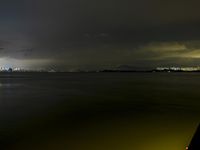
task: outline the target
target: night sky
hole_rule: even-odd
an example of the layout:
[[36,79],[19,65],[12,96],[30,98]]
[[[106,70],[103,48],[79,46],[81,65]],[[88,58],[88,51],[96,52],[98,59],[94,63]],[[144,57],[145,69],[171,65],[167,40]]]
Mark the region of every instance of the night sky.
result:
[[43,0],[0,0],[0,66],[19,67],[32,69],[35,68],[51,68],[67,70],[114,68],[121,65],[129,65],[138,68],[152,68],[158,66],[194,66],[199,65],[200,61],[200,1],[194,0],[122,0]]

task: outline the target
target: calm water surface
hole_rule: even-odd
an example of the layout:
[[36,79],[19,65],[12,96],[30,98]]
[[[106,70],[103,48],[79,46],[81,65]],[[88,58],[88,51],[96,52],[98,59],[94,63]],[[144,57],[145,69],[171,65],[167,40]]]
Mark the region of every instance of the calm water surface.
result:
[[200,73],[16,73],[14,74],[0,74],[0,144],[2,149],[9,150],[107,150],[183,150],[189,143],[194,132],[200,120]]

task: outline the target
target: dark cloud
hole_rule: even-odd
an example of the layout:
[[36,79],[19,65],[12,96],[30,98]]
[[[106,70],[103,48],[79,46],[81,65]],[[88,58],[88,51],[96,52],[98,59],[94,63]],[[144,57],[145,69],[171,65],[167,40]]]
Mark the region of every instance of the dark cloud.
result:
[[[183,57],[187,57],[191,60],[195,55],[195,62],[198,62],[198,53],[200,46],[200,13],[199,8],[200,2],[195,0],[185,1],[187,0],[166,0],[162,1],[158,0],[95,0],[10,0],[4,0],[0,2],[0,48],[0,58],[9,61],[13,59],[23,63],[32,62],[27,66],[38,65],[42,65],[43,59],[46,65],[54,65],[66,68],[96,68],[110,66],[114,66],[122,64],[134,64],[138,66],[154,66],[154,64],[163,64],[163,62],[170,62],[175,57],[180,58],[180,63]],[[190,60],[188,64],[192,63]]]

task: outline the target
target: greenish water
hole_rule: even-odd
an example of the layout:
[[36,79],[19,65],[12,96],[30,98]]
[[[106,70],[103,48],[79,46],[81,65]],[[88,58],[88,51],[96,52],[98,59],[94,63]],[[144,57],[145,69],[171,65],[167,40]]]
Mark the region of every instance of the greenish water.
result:
[[135,149],[140,150],[183,150],[189,143],[197,126],[200,121],[200,73],[53,73],[49,74],[45,73],[17,73],[15,74],[0,74],[0,144],[3,149],[14,150],[98,150],[131,150]]

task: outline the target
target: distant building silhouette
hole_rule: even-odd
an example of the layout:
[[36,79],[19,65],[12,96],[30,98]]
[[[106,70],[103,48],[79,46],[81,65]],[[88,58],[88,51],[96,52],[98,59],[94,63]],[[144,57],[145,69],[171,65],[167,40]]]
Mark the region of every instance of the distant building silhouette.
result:
[[14,69],[10,68],[9,67],[8,72],[13,72],[13,70]]

